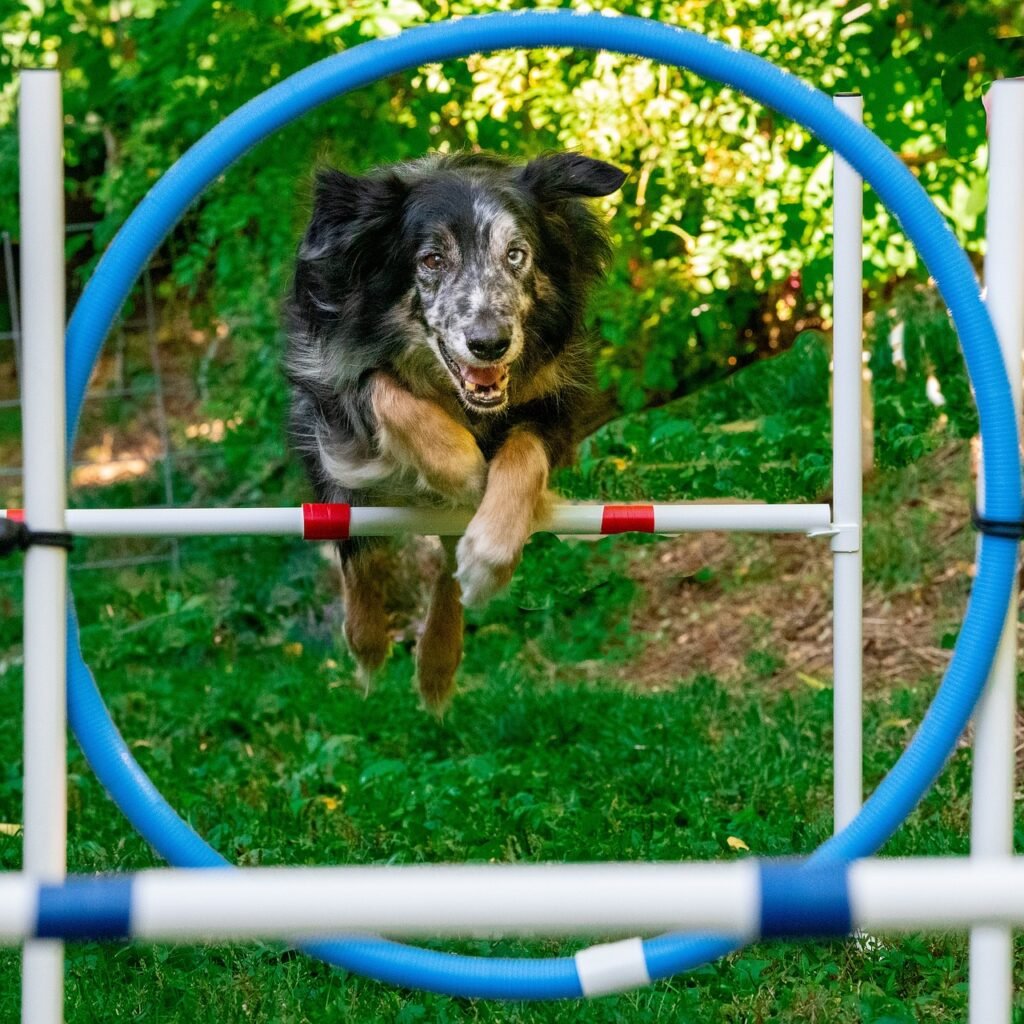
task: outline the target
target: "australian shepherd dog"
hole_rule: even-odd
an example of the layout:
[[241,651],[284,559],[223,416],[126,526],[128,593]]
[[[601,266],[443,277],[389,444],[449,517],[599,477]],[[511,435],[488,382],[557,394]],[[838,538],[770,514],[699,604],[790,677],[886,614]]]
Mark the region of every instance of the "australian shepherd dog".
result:
[[[416,652],[418,686],[427,706],[440,711],[449,699],[462,651],[462,606],[481,606],[508,584],[532,529],[544,520],[549,470],[571,462],[594,387],[593,357],[584,327],[585,299],[611,257],[608,235],[586,198],[611,195],[626,176],[612,165],[571,153],[555,153],[519,166],[487,154],[436,155],[354,176],[328,168],[317,175],[312,215],[300,246],[286,315],[289,338],[285,363],[291,390],[289,433],[320,501],[370,505],[448,505],[474,510],[464,537],[445,545],[445,566],[432,582],[429,604]],[[353,538],[340,543],[346,639],[363,675],[381,667],[389,651],[388,542]]]

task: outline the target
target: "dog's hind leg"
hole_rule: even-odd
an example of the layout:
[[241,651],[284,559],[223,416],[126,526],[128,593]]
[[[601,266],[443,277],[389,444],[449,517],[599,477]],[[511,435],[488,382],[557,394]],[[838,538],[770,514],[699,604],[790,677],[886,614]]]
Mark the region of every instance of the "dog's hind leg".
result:
[[377,542],[362,540],[357,543],[347,541],[340,544],[342,584],[345,610],[344,631],[349,648],[357,663],[361,680],[368,689],[373,675],[384,664],[390,650],[389,619],[386,601],[386,587],[391,574],[392,553],[388,545]]
[[454,691],[454,678],[463,653],[463,614],[459,584],[453,574],[455,567],[455,538],[444,538],[445,557],[441,568],[433,584],[424,628],[416,649],[417,679],[421,696],[427,708],[437,714],[442,713]]

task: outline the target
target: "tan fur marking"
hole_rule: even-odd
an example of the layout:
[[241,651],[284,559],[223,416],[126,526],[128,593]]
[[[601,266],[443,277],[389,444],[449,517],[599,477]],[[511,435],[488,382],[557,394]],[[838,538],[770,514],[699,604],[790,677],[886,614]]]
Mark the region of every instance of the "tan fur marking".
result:
[[372,549],[358,554],[342,567],[342,577],[345,612],[344,632],[349,648],[364,673],[371,674],[382,666],[390,650],[389,620],[386,608],[384,587],[388,576],[388,568],[383,563],[389,554],[379,549]]
[[454,692],[454,677],[463,654],[463,619],[459,585],[452,575],[454,567],[454,540],[445,539],[446,558],[433,585],[424,629],[416,648],[417,681],[425,706],[436,714],[442,713]]
[[479,523],[481,529],[494,538],[503,538],[507,547],[521,549],[528,539],[545,499],[549,468],[546,451],[540,439],[529,429],[517,429],[512,431],[489,465],[486,491],[474,521]]
[[542,300],[546,300],[554,298],[556,292],[553,284],[548,276],[539,270],[535,272],[534,283],[535,292],[538,298]]
[[455,504],[472,506],[480,498],[486,474],[486,463],[473,435],[434,402],[418,398],[385,374],[377,372],[371,385],[372,405],[380,427],[379,442],[383,454],[416,471],[425,486]]
[[544,365],[510,396],[512,405],[521,405],[543,397],[556,391],[563,387],[568,376],[568,369],[564,357],[557,357]]
[[527,428],[513,430],[490,463],[484,497],[458,548],[459,566],[457,576],[461,584],[465,603],[471,605],[483,604],[507,585],[521,558],[523,548],[535,524],[547,514],[549,499],[547,488],[549,465],[546,451],[540,439]]

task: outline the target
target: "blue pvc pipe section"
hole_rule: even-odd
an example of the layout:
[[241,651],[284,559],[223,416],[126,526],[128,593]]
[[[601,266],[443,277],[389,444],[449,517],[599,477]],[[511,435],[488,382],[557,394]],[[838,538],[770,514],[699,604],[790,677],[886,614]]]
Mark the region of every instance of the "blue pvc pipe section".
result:
[[[915,178],[871,132],[839,114],[827,96],[762,59],[685,31],[642,19],[553,11],[478,16],[416,28],[391,39],[371,41],[312,65],[247,103],[200,140],[162,178],[131,215],[103,257],[73,313],[67,336],[67,387],[69,442],[73,439],[86,385],[105,336],[143,265],[196,196],[230,164],[266,136],[321,103],[380,78],[427,63],[500,49],[563,46],[616,51],[686,68],[740,90],[802,124],[853,166],[873,187],[915,243],[953,315],[975,392],[985,449],[986,515],[999,520],[1021,519],[1021,493],[1016,420],[996,336],[967,257]],[[837,863],[874,853],[890,836],[931,785],[955,745],[984,686],[1006,612],[1016,564],[1016,542],[984,536],[971,598],[948,672],[924,720],[902,756],[853,822],[813,854],[814,863]],[[388,982],[462,996],[532,999],[580,996],[581,990],[574,960],[479,959],[423,950],[375,938],[353,937],[318,943],[305,948],[336,965]],[[69,622],[69,716],[79,743],[103,784],[134,826],[170,863],[185,867],[223,867],[227,864],[172,810],[135,761],[110,718],[82,656],[74,617]],[[734,948],[734,940],[715,936],[666,935],[644,943],[650,977],[659,978],[699,965]]]

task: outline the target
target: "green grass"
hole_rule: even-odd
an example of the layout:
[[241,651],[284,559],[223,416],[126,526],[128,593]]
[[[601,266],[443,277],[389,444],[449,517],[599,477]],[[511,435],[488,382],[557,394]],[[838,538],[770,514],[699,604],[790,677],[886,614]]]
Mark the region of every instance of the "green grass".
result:
[[[462,692],[442,723],[417,710],[408,651],[399,649],[370,697],[363,697],[335,643],[327,602],[329,575],[310,548],[270,541],[190,543],[185,579],[175,582],[161,570],[77,577],[85,647],[115,716],[142,764],[182,814],[224,854],[242,864],[734,858],[728,839],[736,836],[760,856],[809,850],[829,833],[831,691],[763,692],[753,683],[740,697],[703,677],[651,694],[604,682],[580,683],[577,662],[623,663],[632,650],[628,627],[630,585],[619,570],[631,544],[561,545],[561,570],[589,568],[569,594],[545,586],[546,601],[522,587],[472,623]],[[271,946],[192,948],[83,946],[69,950],[68,1021],[502,1021],[683,1019],[697,1021],[952,1021],[963,1017],[965,940],[937,937],[887,942],[876,950],[851,944],[759,945],[734,958],[643,992],[572,1006],[508,1006],[407,993],[335,972]],[[126,870],[159,863],[108,801],[76,751],[70,758],[70,867],[75,871]],[[960,751],[935,790],[885,851],[892,854],[965,852],[969,757]],[[928,686],[876,698],[867,707],[868,783],[889,767],[931,694]],[[8,729],[0,741],[0,815],[15,822],[20,804],[19,736]],[[17,955],[0,956],[0,1021],[16,1018]],[[0,713],[10,722],[19,714],[20,673],[10,667],[0,675]],[[575,946],[462,943],[459,950],[547,955]],[[541,579],[552,562],[549,541],[531,552],[524,576]],[[19,867],[20,839],[0,837],[2,868]]]
[[[829,834],[831,810],[831,690],[769,688],[771,651],[747,652],[748,677],[739,688],[702,675],[655,689],[621,683],[642,643],[630,624],[640,593],[624,571],[630,559],[657,557],[656,542],[615,538],[595,544],[534,541],[510,594],[470,620],[461,693],[440,723],[417,709],[408,647],[399,647],[372,693],[365,698],[337,641],[339,614],[332,575],[313,548],[276,540],[186,542],[180,579],[165,566],[73,576],[88,660],[135,755],[176,808],[227,857],[240,864],[410,863],[448,861],[735,859],[737,838],[759,857],[809,851]],[[966,1003],[966,940],[941,935],[849,943],[765,944],[644,991],[587,1003],[502,1005],[406,992],[334,971],[274,945],[213,947],[77,946],[68,948],[68,1022],[255,1022],[580,1021],[807,1022],[896,1024],[962,1020]],[[595,439],[580,471],[563,479],[569,493],[626,496],[733,493],[777,500],[817,497],[828,474],[820,411],[824,365],[819,351],[804,346],[772,368],[758,368],[678,409],[702,428],[673,428],[667,412],[612,425]],[[894,593],[916,586],[951,555],[933,540],[936,509],[916,499],[936,468],[928,461],[884,472],[868,491],[868,583]],[[161,863],[110,803],[75,748],[70,756],[69,860],[74,871],[132,870]],[[891,855],[966,853],[970,754],[959,749],[933,791],[884,850]],[[932,678],[874,696],[866,703],[866,781],[870,789],[893,763],[935,690]],[[0,713],[13,724],[21,713],[19,587],[8,579],[0,604]],[[915,434],[886,427],[879,435],[883,465],[911,463],[939,443],[925,409]],[[20,820],[20,731],[0,732],[0,822]],[[539,956],[573,951],[579,944],[462,942],[437,948]],[[18,1017],[18,955],[0,952],[0,1022]],[[144,482],[87,496],[98,505],[150,501]],[[20,836],[0,835],[0,870],[20,867]],[[944,469],[953,501],[966,485],[962,459]],[[726,581],[740,599],[770,565],[740,581]],[[649,469],[674,460],[685,469]]]

